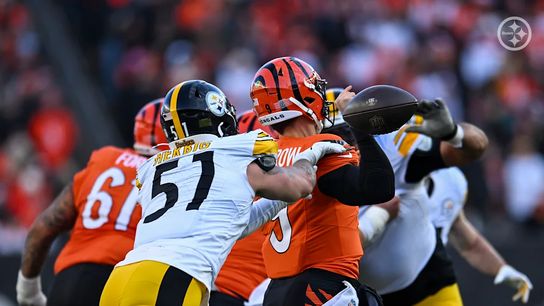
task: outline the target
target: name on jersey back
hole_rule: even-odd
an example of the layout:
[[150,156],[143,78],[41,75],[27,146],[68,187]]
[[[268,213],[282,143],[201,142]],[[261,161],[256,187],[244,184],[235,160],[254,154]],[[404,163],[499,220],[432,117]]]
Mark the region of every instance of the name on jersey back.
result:
[[189,141],[191,142],[186,142],[182,145],[179,146],[174,149],[163,151],[155,155],[154,159],[153,166],[156,166],[169,160],[174,158],[204,150],[208,149],[211,144],[211,141],[199,142]]

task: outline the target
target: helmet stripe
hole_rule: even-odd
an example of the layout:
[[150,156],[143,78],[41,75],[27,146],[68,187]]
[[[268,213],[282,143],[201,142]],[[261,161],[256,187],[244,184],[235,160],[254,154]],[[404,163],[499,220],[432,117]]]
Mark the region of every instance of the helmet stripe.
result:
[[178,134],[178,138],[182,139],[186,137],[184,132],[181,126],[181,124],[178,113],[177,112],[177,105],[179,92],[181,88],[186,83],[184,82],[176,86],[170,100],[170,110],[174,124],[175,129]]
[[291,83],[291,86],[293,90],[294,96],[295,99],[303,103],[306,103],[303,100],[302,96],[298,87],[297,81],[293,70],[291,66],[289,64],[286,59],[283,59],[283,61],[287,67],[288,70]]
[[257,116],[253,116],[253,118],[251,118],[251,120],[248,126],[247,131],[244,132],[246,132],[253,131],[255,126],[255,124],[257,120]]
[[275,66],[273,62],[271,62],[269,63],[262,68],[264,68],[270,71],[273,77],[275,84],[277,95],[277,97],[278,101],[282,100],[281,91],[280,93],[279,84],[279,80],[278,73]]
[[309,78],[310,76],[308,72],[306,70],[302,64],[297,58],[293,57],[289,58],[297,65],[304,74],[307,77],[305,78]]

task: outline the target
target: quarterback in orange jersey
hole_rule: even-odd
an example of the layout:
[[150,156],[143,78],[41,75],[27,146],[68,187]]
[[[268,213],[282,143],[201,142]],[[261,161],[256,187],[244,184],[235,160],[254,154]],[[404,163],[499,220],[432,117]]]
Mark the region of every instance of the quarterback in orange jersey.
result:
[[[262,230],[258,230],[238,241],[237,241],[223,265],[215,281],[215,289],[211,291],[210,302],[210,306],[244,306],[248,301],[253,290],[267,278],[267,276],[262,255],[261,248],[266,236]],[[259,128],[275,138],[277,138],[277,133],[268,126],[263,126],[257,119],[257,117],[253,111],[248,111],[239,116],[238,121],[238,127],[239,133],[245,133]]]
[[[310,199],[303,199],[283,210],[275,217],[263,246],[263,255],[267,272],[272,280],[266,291],[263,305],[268,306],[288,305],[292,306],[322,305],[328,301],[337,300],[345,294],[361,299],[367,299],[365,287],[357,281],[359,275],[358,264],[363,253],[358,230],[358,206],[386,202],[394,197],[394,174],[386,156],[371,136],[353,130],[361,156],[354,150],[322,158],[317,165],[317,183]],[[263,125],[271,125],[279,134],[277,165],[290,166],[295,155],[312,146],[316,141],[327,141],[345,143],[339,136],[328,134],[319,134],[323,127],[323,121],[329,121],[328,104],[325,100],[325,82],[310,65],[295,57],[285,57],[272,60],[260,68],[256,74],[251,89],[254,109]],[[348,86],[337,98],[349,100],[355,95]]]
[[93,152],[86,167],[75,175],[72,180],[50,206],[35,221],[27,237],[17,283],[17,299],[20,305],[46,305],[46,298],[41,289],[40,272],[51,244],[58,235],[65,231],[72,230],[70,238],[55,262],[55,278],[47,301],[47,305],[98,305],[102,289],[115,264],[122,260],[133,245],[136,225],[141,217],[141,209],[137,202],[137,190],[135,186],[136,170],[148,157],[159,151],[153,147],[166,141],[159,117],[162,98],[145,105],[136,116],[134,132],[134,150],[107,146]]

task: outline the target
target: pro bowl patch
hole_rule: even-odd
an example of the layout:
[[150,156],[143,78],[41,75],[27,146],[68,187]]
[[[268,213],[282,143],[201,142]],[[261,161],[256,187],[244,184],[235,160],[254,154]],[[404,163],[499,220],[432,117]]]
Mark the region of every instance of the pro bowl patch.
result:
[[205,99],[208,106],[208,109],[214,114],[218,116],[222,116],[225,114],[226,108],[225,103],[226,105],[226,98],[222,95],[220,93],[213,91],[209,91],[206,95]]

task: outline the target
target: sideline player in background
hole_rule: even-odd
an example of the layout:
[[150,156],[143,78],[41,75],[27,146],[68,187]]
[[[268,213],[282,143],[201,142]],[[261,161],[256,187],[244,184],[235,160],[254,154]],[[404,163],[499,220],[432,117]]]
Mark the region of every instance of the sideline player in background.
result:
[[212,84],[197,79],[178,84],[167,93],[161,112],[161,121],[171,148],[150,158],[138,169],[137,182],[140,189],[139,197],[142,208],[142,218],[137,228],[134,248],[114,269],[103,291],[100,304],[106,306],[127,305],[175,305],[192,306],[207,305],[210,291],[219,270],[236,240],[261,226],[287,204],[263,199],[253,204],[253,197],[259,196],[291,202],[310,194],[315,184],[315,164],[324,154],[345,152],[342,145],[320,142],[297,156],[297,162],[290,168],[275,167],[277,144],[269,135],[260,130],[238,135],[235,111],[221,90]]
[[[423,117],[423,123],[418,116],[415,125],[407,125],[395,132],[375,137],[388,157],[395,171],[396,194],[401,200],[399,216],[388,223],[380,237],[380,232],[388,217],[382,213],[383,224],[367,222],[371,220],[380,220],[379,216],[369,216],[363,207],[360,216],[360,228],[366,240],[365,257],[361,263],[361,279],[377,289],[382,296],[385,305],[401,306],[406,305],[463,305],[452,267],[447,264],[445,250],[437,236],[428,212],[428,198],[422,181],[431,171],[453,165],[465,164],[480,157],[487,146],[487,137],[480,129],[467,123],[455,124],[444,102],[440,100],[420,101],[416,112]],[[338,105],[341,110],[346,106]]]
[[154,147],[166,141],[159,117],[163,99],[159,99],[145,105],[138,113],[135,119],[134,134],[134,150],[107,146],[93,152],[85,169],[78,172],[57,198],[36,220],[29,231],[22,257],[21,269],[17,281],[17,300],[20,305],[46,305],[46,296],[42,293],[39,275],[51,245],[55,238],[64,231],[72,230],[70,238],[57,258],[55,265],[55,277],[47,304],[56,306],[71,305],[98,305],[102,289],[115,264],[123,259],[127,252],[132,249],[136,226],[142,212],[137,205],[137,190],[134,184],[136,176],[136,168],[144,162],[146,158],[158,152]]
[[[370,135],[355,134],[362,157],[360,159],[355,149],[340,155],[332,155],[319,160],[317,172],[317,187],[313,190],[311,199],[303,199],[285,209],[281,210],[270,227],[268,238],[263,246],[263,255],[267,272],[272,280],[265,294],[264,306],[288,305],[292,306],[321,305],[335,298],[340,293],[349,293],[357,299],[357,291],[366,289],[358,282],[358,265],[363,252],[359,238],[357,215],[359,205],[386,202],[394,196],[394,177],[388,159]],[[322,129],[322,121],[330,119],[325,98],[325,82],[310,65],[295,57],[284,57],[271,60],[257,71],[251,89],[254,108],[262,124],[271,126],[280,136],[278,141],[279,149],[277,164],[282,167],[291,165],[296,154],[321,141],[345,143],[340,137],[330,134],[319,134]],[[350,100],[354,95],[348,86],[339,99]],[[366,293],[360,295],[364,300]]]
[[[261,248],[266,237],[263,230],[259,229],[246,237],[237,241],[231,251],[223,265],[215,281],[215,288],[212,290],[210,298],[210,306],[254,306],[262,304],[262,297],[259,302],[254,299],[250,300],[252,293],[257,286],[267,279],[267,276],[262,255]],[[244,133],[259,129],[263,130],[274,138],[278,138],[276,132],[269,127],[261,125],[256,115],[253,111],[248,111],[239,116],[238,121],[238,129],[240,133]]]
[[501,256],[487,240],[471,223],[465,216],[463,210],[468,190],[467,180],[462,172],[456,167],[433,171],[425,180],[426,188],[430,198],[429,202],[432,221],[438,232],[445,246],[448,242],[448,237],[457,252],[473,267],[482,273],[494,277],[494,284],[506,284],[517,290],[512,299],[514,301],[520,300],[524,303],[528,303],[530,290],[534,287],[528,277],[507,264]]

